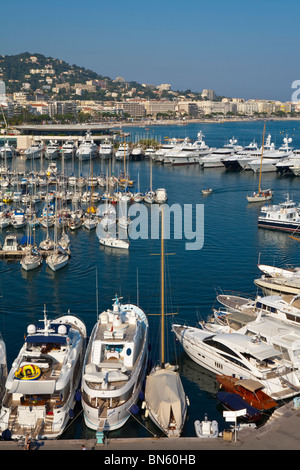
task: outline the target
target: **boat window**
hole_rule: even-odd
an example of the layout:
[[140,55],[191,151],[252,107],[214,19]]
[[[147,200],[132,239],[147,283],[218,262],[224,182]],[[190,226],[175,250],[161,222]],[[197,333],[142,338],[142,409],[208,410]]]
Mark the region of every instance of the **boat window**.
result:
[[250,370],[250,368],[245,365],[245,364],[233,357],[229,357],[226,355],[222,354],[220,355],[226,359],[226,360],[230,360],[233,363],[245,369]]
[[203,340],[204,343],[219,350],[231,355],[232,356],[239,357],[236,353],[229,348],[223,344],[215,341],[212,337],[210,337]]

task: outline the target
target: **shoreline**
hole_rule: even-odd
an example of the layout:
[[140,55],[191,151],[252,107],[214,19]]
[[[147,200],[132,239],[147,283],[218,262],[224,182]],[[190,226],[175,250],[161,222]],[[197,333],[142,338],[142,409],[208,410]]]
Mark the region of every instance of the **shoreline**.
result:
[[238,122],[243,122],[278,121],[288,122],[291,121],[300,121],[300,117],[293,118],[289,117],[281,118],[283,117],[267,118],[242,118],[208,119],[196,119],[176,120],[161,120],[155,121],[151,120],[143,121],[137,121],[126,123],[121,122],[112,125],[112,127],[134,127],[157,126],[184,126],[190,124],[204,124],[209,123],[222,124]]

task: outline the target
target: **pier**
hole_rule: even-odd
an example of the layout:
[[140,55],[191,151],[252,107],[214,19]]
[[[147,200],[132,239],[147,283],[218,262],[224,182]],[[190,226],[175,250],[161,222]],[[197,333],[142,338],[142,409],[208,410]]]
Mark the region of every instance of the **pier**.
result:
[[[221,437],[214,439],[202,439],[195,437],[191,437],[169,438],[165,437],[135,438],[108,438],[102,443],[98,443],[96,439],[75,439],[65,440],[63,439],[39,441],[33,450],[82,450],[82,445],[88,450],[97,450],[107,453],[118,452],[119,457],[123,451],[126,456],[131,450],[133,455],[136,453],[146,459],[150,452],[154,454],[168,452],[172,455],[184,451],[189,454],[197,453],[199,451],[207,450],[211,451],[234,450],[299,450],[300,434],[300,408],[294,408],[293,401],[277,409],[265,425],[259,428],[244,428],[237,433],[236,441],[232,431],[232,439],[225,439]],[[5,450],[13,451],[18,450],[23,450],[16,441],[0,441],[0,451]]]

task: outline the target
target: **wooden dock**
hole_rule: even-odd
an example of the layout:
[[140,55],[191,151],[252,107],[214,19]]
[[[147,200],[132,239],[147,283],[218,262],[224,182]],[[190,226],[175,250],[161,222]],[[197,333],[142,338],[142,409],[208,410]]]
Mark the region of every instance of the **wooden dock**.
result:
[[[8,251],[0,250],[0,258],[5,259],[20,259],[26,255],[26,250],[16,250]],[[42,256],[44,258],[53,253],[54,253],[54,250],[39,250],[39,252]],[[66,251],[69,256],[71,256],[70,252],[71,251],[67,250]]]

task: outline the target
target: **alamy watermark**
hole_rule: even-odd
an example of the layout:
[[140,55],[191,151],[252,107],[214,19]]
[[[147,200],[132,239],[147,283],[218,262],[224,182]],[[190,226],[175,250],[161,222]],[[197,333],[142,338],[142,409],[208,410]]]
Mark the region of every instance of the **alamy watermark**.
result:
[[296,90],[292,93],[292,97],[291,98],[293,103],[298,103],[300,100],[300,80],[294,80],[292,83],[291,88]]
[[149,239],[153,240],[161,238],[161,217],[163,217],[163,236],[165,240],[175,239],[178,240],[185,240],[185,250],[201,250],[204,244],[204,204],[185,204],[181,205],[177,203],[171,205],[165,204],[154,204],[150,206],[138,203],[134,203],[127,208],[127,204],[118,203],[116,207],[110,204],[106,205],[101,221],[98,225],[97,230],[97,234],[100,239],[109,236],[116,237],[120,239],[143,240]]

